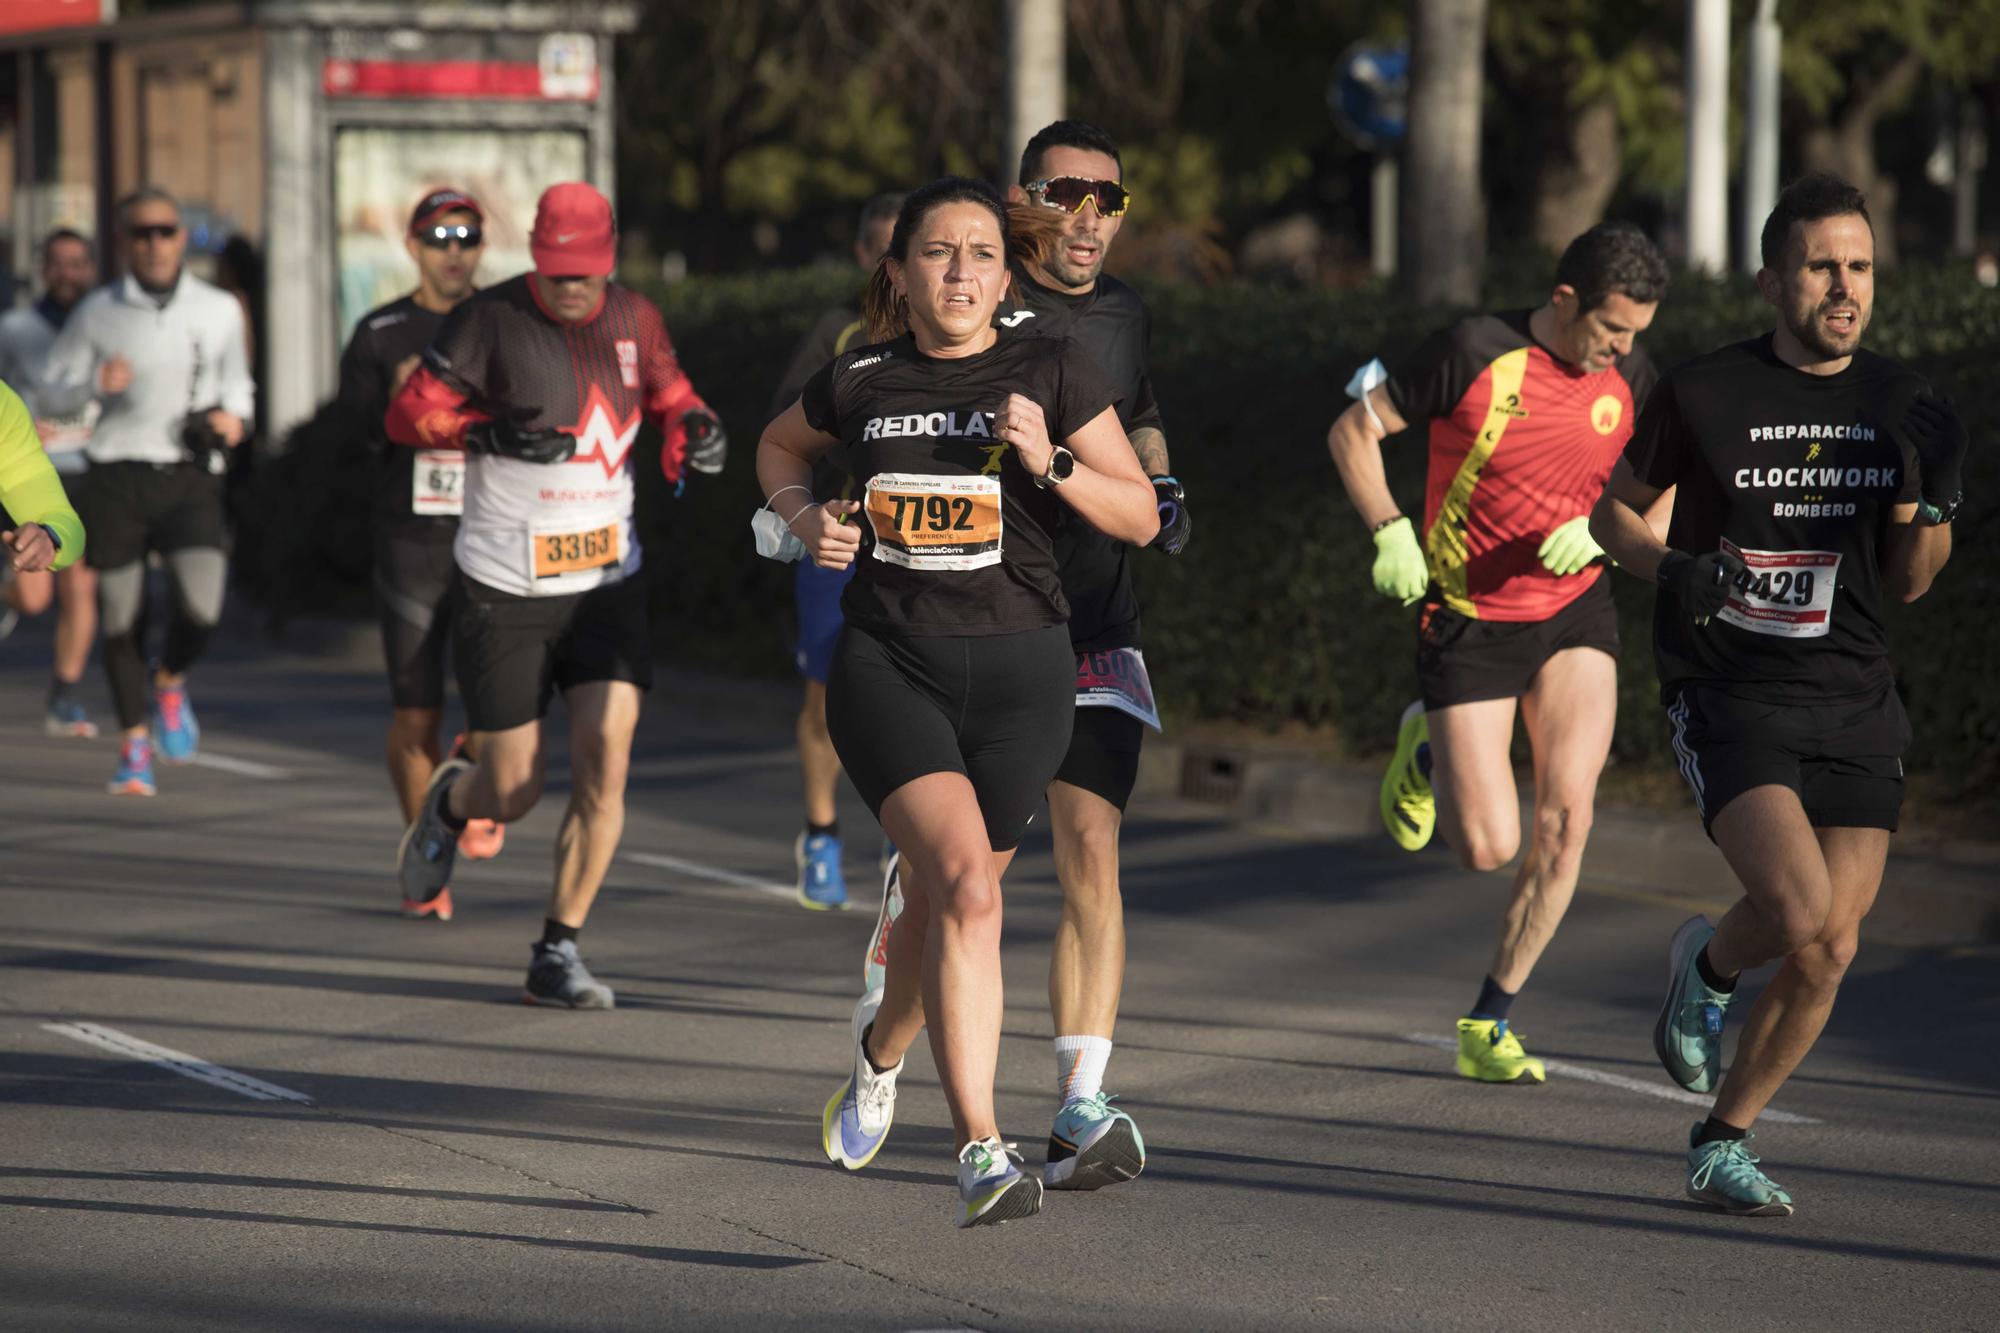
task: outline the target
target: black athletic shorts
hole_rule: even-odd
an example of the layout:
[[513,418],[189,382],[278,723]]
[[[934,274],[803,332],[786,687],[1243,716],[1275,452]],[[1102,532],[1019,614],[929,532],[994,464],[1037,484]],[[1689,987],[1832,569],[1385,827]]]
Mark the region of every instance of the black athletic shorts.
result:
[[1893,686],[1871,701],[1818,704],[1776,704],[1741,698],[1708,686],[1683,685],[1668,709],[1676,757],[1710,835],[1714,818],[1734,799],[1754,787],[1779,784],[1797,793],[1812,826],[1897,829],[1904,788],[1902,757],[1913,735],[1908,717]]
[[538,597],[510,594],[458,574],[451,647],[470,731],[500,731],[543,718],[555,691],[603,681],[625,681],[647,690],[653,681],[646,593],[642,577],[632,577],[578,594]]
[[133,462],[94,463],[83,476],[64,482],[87,533],[86,564],[95,569],[116,569],[143,561],[150,552],[165,554],[187,549],[225,549],[223,479],[191,463],[164,465]]
[[1006,635],[954,637],[896,637],[874,634],[849,622],[836,646],[828,683],[827,728],[847,774],[878,819],[887,796],[914,779],[939,771],[965,774],[975,790],[993,851],[1016,848],[1065,754],[1075,713],[1075,663],[1066,625]]
[[1421,694],[1427,710],[1491,699],[1519,697],[1527,692],[1542,665],[1559,652],[1578,647],[1597,648],[1617,658],[1619,651],[1616,613],[1607,576],[1600,576],[1596,583],[1553,616],[1543,621],[1503,622],[1471,618],[1440,604],[1426,604],[1419,623],[1417,663]]
[[1054,780],[1089,791],[1124,811],[1136,784],[1145,725],[1130,714],[1111,706],[1076,707],[1072,738]]
[[395,524],[382,522],[377,531],[374,562],[374,583],[393,706],[398,709],[441,709],[445,701],[445,650],[450,636],[457,581],[452,545],[457,523],[448,519]]

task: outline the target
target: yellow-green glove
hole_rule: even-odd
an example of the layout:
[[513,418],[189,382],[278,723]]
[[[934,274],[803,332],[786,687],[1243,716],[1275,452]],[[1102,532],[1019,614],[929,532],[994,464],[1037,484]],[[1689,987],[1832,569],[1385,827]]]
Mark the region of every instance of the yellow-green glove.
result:
[[1373,585],[1379,593],[1398,600],[1405,606],[1413,604],[1423,596],[1428,586],[1429,578],[1426,561],[1410,520],[1403,516],[1372,534],[1377,553],[1372,569]]
[[1544,566],[1556,575],[1564,576],[1576,573],[1605,554],[1590,535],[1588,516],[1578,516],[1553,530],[1538,550],[1538,556]]

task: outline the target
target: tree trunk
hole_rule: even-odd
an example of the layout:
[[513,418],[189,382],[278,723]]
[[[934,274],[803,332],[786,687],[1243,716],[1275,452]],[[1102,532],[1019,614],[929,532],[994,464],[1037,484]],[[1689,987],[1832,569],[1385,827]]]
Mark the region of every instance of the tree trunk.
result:
[[1539,176],[1534,218],[1534,236],[1549,252],[1559,254],[1578,236],[1600,221],[1618,183],[1620,170],[1620,142],[1615,108],[1608,96],[1568,110],[1565,118],[1566,142],[1549,146]]
[[1000,169],[1000,184],[1012,185],[1028,140],[1041,129],[1065,116],[1065,22],[1062,0],[1007,0],[1004,10],[1007,53],[1007,106],[1006,137]]
[[1486,0],[1409,0],[1412,58],[1408,105],[1410,112],[1402,180],[1401,258],[1404,289],[1417,303],[1469,305],[1477,301],[1485,251],[1485,207],[1480,185],[1480,152]]
[[1898,186],[1894,178],[1879,173],[1874,142],[1878,122],[1901,105],[1914,88],[1925,66],[1922,56],[1909,51],[1878,78],[1863,86],[1833,124],[1818,126],[1808,132],[1803,140],[1804,158],[1809,169],[1834,172],[1866,195],[1875,238],[1875,257],[1879,263],[1893,264],[1897,257],[1895,226]]

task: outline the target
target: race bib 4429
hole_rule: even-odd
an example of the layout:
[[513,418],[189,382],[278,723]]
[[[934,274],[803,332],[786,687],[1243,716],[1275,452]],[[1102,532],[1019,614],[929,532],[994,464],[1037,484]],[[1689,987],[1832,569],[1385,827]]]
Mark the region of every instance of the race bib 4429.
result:
[[920,570],[974,570],[1001,562],[1003,528],[999,477],[881,473],[867,483],[864,505],[875,539],[874,557],[889,563]]
[[1768,551],[1739,548],[1724,538],[1721,549],[1745,562],[1746,572],[1732,588],[1726,606],[1716,614],[1719,619],[1755,633],[1786,638],[1824,637],[1829,631],[1841,554],[1823,551]]

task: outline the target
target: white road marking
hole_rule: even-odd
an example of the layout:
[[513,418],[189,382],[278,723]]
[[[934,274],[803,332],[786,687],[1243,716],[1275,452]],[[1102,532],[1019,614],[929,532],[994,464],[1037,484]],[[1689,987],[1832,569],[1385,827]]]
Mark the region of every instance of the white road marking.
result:
[[51,1023],[41,1025],[44,1029],[133,1059],[160,1066],[180,1075],[257,1100],[281,1100],[310,1105],[313,1099],[305,1095],[211,1063],[194,1056],[150,1043],[113,1029],[90,1023]]
[[[1561,1060],[1543,1059],[1548,1072],[1711,1110],[1714,1098],[1675,1087],[1646,1081]],[[1799,1124],[1818,1124],[1823,1122],[1813,1117],[1767,1108],[1761,1115],[1762,1119],[1778,1123]],[[1426,1034],[1406,1034],[1405,1039],[1413,1043],[1456,1052],[1458,1045],[1456,1039]]]
[[189,762],[196,765],[251,778],[276,781],[288,779],[291,775],[289,770],[253,761],[236,758],[203,750],[198,752]]
[[741,873],[661,854],[628,851],[619,853],[621,859],[714,881],[751,889],[763,893],[790,899],[796,898],[798,892],[795,886],[779,884],[758,879]]

